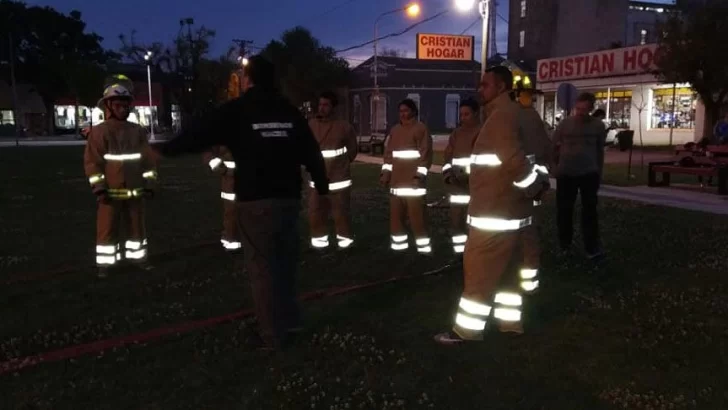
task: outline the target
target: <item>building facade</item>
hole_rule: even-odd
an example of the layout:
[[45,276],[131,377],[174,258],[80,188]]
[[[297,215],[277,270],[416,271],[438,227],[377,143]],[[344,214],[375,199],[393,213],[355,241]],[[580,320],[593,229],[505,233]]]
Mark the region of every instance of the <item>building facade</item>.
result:
[[[375,99],[374,86],[374,61],[373,57],[353,69],[348,96],[348,109],[351,121],[359,135],[386,134],[389,129],[398,122],[398,103],[407,97],[415,101],[419,108],[419,120],[425,123],[432,133],[446,133],[457,127],[458,121],[460,101],[475,96],[480,73],[480,63],[475,61],[442,61],[383,56],[377,58],[377,72],[379,88],[379,99]],[[373,116],[374,109],[378,114]]]

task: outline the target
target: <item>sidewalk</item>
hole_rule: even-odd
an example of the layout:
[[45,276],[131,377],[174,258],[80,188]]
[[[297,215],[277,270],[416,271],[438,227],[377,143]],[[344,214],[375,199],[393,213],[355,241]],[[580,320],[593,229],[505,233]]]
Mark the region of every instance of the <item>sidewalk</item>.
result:
[[[716,214],[728,215],[728,197],[723,197],[715,194],[670,188],[652,188],[644,186],[630,187],[620,187],[608,185],[602,185],[599,194],[606,197],[633,201],[653,205],[670,207]],[[382,164],[382,158],[359,153],[355,161],[371,164]],[[441,166],[435,164],[430,168],[430,172],[441,173]],[[556,180],[552,178],[551,185],[556,188]]]

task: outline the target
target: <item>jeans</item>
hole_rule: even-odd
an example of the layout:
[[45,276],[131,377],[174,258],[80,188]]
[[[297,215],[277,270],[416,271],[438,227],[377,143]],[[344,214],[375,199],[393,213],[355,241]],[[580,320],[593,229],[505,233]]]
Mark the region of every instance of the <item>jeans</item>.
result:
[[597,172],[578,176],[564,176],[557,178],[557,221],[559,240],[562,249],[566,250],[571,246],[573,235],[573,214],[577,195],[581,193],[582,215],[581,227],[585,250],[589,254],[594,254],[599,252],[601,248],[599,234],[597,208],[598,198],[597,194],[600,186],[601,177]]

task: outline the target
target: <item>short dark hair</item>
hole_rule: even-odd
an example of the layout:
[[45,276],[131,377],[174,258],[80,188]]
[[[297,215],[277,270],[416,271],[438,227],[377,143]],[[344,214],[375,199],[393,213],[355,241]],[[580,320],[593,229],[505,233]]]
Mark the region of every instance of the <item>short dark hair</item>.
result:
[[494,75],[505,84],[506,90],[513,90],[513,76],[511,70],[506,67],[501,65],[496,65],[498,66],[493,66],[486,69],[486,73],[491,73]]
[[416,103],[411,99],[408,98],[403,100],[398,104],[398,107],[403,105],[407,107],[412,111],[415,116],[418,115],[418,109]]
[[473,112],[477,113],[479,111],[480,105],[475,99],[471,98],[468,98],[460,102],[460,107],[466,107],[470,108]]
[[329,101],[334,108],[338,105],[338,99],[337,95],[333,92],[328,90],[321,92],[319,96],[319,99],[325,99]]
[[275,65],[268,59],[260,55],[257,55],[250,58],[244,69],[245,74],[249,77],[251,81],[256,87],[267,88],[276,88],[276,78]]
[[596,109],[592,114],[593,117],[599,117],[601,116],[606,117],[606,113],[605,110],[601,109]]
[[596,98],[594,94],[589,92],[582,92],[577,98],[577,102],[588,102],[593,106],[596,102]]

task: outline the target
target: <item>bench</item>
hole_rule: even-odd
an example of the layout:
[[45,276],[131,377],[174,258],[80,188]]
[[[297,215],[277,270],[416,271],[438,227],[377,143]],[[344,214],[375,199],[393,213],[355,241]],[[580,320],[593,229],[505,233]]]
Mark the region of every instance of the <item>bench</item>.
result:
[[368,153],[372,155],[377,155],[378,151],[380,155],[384,155],[384,148],[386,137],[384,134],[376,134],[376,133],[366,137],[364,137],[359,140],[358,146],[359,152]]
[[[699,177],[717,177],[718,181],[718,195],[728,195],[728,168],[725,164],[717,163],[712,165],[690,166],[683,166],[677,165],[673,162],[651,162],[648,166],[648,186],[653,187],[662,187],[670,185],[670,178],[671,174],[678,174],[695,175]],[[657,173],[662,173],[662,177],[660,181],[657,180]]]

